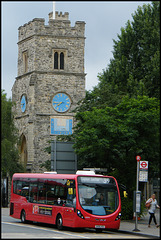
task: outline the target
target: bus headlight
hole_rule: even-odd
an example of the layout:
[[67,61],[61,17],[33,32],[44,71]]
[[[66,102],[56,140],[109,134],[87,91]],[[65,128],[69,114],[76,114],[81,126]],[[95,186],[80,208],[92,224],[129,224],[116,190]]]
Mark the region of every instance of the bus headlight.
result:
[[84,217],[79,209],[78,211],[77,209],[77,214],[80,218],[84,219]]
[[119,220],[121,217],[121,211],[116,218],[115,221]]

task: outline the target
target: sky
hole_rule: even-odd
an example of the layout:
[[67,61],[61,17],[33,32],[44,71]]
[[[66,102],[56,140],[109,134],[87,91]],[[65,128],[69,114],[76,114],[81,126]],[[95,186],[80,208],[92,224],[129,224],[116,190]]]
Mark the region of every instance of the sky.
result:
[[[85,56],[84,54],[85,62],[86,83],[85,86],[86,90],[92,90],[95,85],[96,87],[99,81],[97,75],[107,68],[113,56],[112,52],[113,50],[113,39],[118,40],[118,36],[121,32],[121,27],[125,28],[128,20],[133,21],[132,15],[137,11],[138,6],[142,6],[145,4],[151,3],[151,1],[55,1],[55,11],[69,12],[69,18],[72,27],[74,26],[76,21],[85,21]],[[18,28],[26,23],[33,20],[35,18],[45,18],[45,25],[48,25],[48,21],[49,19],[48,14],[53,11],[53,1],[1,1],[1,89],[4,89],[7,94],[7,98],[12,98],[12,87],[17,76],[18,48],[17,41],[18,43]]]

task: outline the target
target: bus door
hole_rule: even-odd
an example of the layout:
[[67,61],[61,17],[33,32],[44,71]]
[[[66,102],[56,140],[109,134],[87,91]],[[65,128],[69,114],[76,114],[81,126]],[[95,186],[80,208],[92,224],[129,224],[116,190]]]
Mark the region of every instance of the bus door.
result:
[[72,226],[74,219],[74,208],[72,207],[64,207],[64,212],[63,219],[67,224],[67,225],[72,227]]
[[73,180],[67,180],[67,196],[66,203],[64,205],[64,220],[68,222],[69,225],[73,223],[74,222],[74,218],[76,206],[76,196],[75,181]]

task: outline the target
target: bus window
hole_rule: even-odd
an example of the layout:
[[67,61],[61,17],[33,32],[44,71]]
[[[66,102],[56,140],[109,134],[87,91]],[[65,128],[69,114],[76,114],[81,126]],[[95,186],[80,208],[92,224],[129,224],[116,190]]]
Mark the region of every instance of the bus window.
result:
[[[43,182],[39,182],[38,185],[38,203],[46,204],[46,187],[45,180],[43,179],[40,180]],[[45,181],[42,181],[43,180]]]
[[110,191],[108,192],[107,193],[108,205],[109,205],[112,212],[116,211],[114,210],[117,209],[118,205],[118,197],[116,192],[114,191]]
[[60,186],[59,191],[59,196],[63,198],[64,197],[65,199],[65,192],[66,188],[65,190],[66,186]]
[[38,187],[38,183],[36,182],[30,182],[29,197],[29,202],[34,203],[38,202],[37,201]]
[[48,179],[47,184],[47,189],[46,196],[47,204],[52,205],[54,205],[55,201],[56,203],[55,188],[55,181],[54,181],[50,179]]
[[20,195],[21,195],[22,182],[18,180],[14,180],[13,183],[13,193]]
[[21,194],[21,196],[26,197],[27,201],[29,198],[29,181],[22,181]]
[[66,201],[66,186],[65,185],[63,186],[58,185],[57,184],[55,193],[56,195],[56,200],[57,198],[56,204],[61,205],[65,203]]
[[66,201],[67,190],[66,187],[66,179],[55,179],[55,197],[56,199],[55,204],[58,205],[63,205]]
[[118,191],[114,179],[110,178],[106,178],[82,177],[78,177],[78,185],[79,201],[82,207],[85,211],[95,215],[109,215],[116,211],[118,207],[119,202],[118,195]]

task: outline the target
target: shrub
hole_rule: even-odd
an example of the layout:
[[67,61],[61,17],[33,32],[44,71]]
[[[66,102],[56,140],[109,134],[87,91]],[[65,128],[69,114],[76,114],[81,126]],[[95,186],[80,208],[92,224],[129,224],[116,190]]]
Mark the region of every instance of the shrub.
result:
[[[121,219],[124,220],[132,220],[133,218],[133,200],[127,197],[128,198],[122,197],[121,198]],[[141,202],[141,212],[137,215],[139,216],[141,216],[145,213],[143,213],[145,209],[145,203]]]
[[122,197],[121,200],[121,213],[122,213],[121,215],[121,219],[124,220],[131,220],[133,217],[133,200],[132,200],[127,197],[128,198]]

